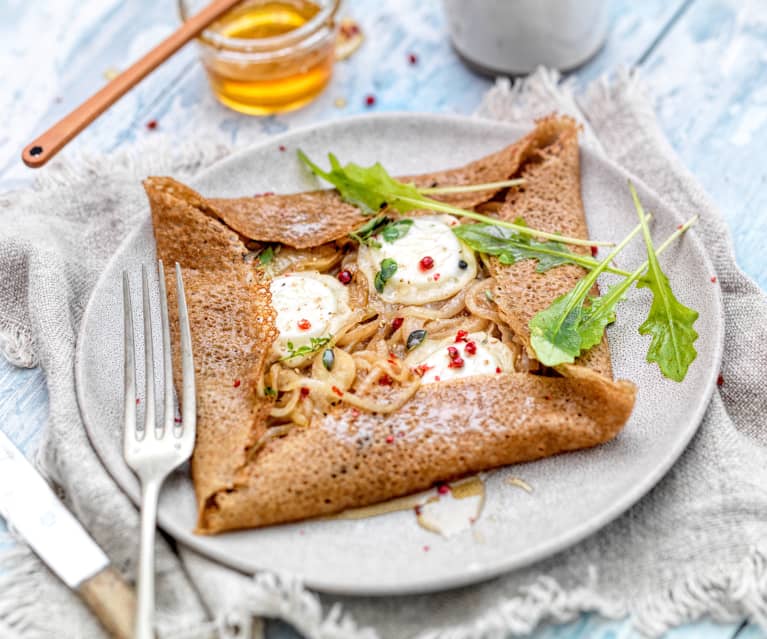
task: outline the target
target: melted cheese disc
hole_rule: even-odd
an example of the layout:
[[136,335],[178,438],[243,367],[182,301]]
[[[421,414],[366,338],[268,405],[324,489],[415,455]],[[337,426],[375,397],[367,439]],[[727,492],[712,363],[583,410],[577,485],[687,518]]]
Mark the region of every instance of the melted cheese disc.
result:
[[[465,341],[456,342],[454,336],[443,340],[426,340],[407,357],[406,364],[413,368],[420,367],[423,372],[422,384],[432,383],[477,375],[494,375],[504,372],[514,372],[514,357],[512,352],[503,342],[482,332],[468,334]],[[450,358],[449,346],[457,349],[458,355],[463,362],[462,366],[449,366],[458,362]],[[475,344],[477,351],[473,354],[466,352],[466,345],[471,342]]]
[[[385,285],[381,296],[386,302],[420,305],[450,298],[471,282],[477,275],[477,264],[473,251],[457,239],[450,227],[459,223],[455,217],[447,215],[427,215],[412,217],[413,223],[406,235],[390,243],[379,234],[372,237],[381,247],[359,246],[358,265],[372,284],[381,267],[381,262],[389,257],[397,262],[397,271]],[[433,260],[433,267],[426,269],[422,268],[420,261],[427,256]]]
[[[348,289],[333,277],[313,271],[303,271],[274,278],[270,284],[272,299],[272,305],[277,314],[276,325],[279,335],[272,348],[273,354],[278,358],[286,357],[289,353],[288,342],[292,343],[294,350],[311,344],[311,338],[321,338],[331,336],[348,322],[352,313],[349,304]],[[307,356],[285,359],[287,366],[298,366],[306,361]]]

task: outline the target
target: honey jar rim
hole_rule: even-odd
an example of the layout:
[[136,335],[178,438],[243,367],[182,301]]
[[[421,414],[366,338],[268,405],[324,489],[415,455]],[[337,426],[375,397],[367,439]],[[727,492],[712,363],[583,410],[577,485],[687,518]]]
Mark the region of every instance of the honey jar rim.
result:
[[[303,43],[319,32],[325,27],[332,29],[334,20],[340,6],[341,0],[333,0],[323,6],[309,21],[297,28],[279,35],[260,38],[229,38],[209,29],[204,30],[197,38],[203,42],[218,49],[242,52],[267,52],[283,50],[295,45]],[[187,12],[186,0],[178,0],[178,9],[182,21],[188,20],[191,14]]]

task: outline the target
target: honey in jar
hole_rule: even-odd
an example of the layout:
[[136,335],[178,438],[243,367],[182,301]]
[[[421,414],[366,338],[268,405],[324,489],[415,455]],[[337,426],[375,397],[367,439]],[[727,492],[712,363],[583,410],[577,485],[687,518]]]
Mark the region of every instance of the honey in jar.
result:
[[[201,57],[214,93],[222,103],[237,111],[254,115],[264,115],[296,109],[313,100],[326,86],[331,76],[335,57],[334,51],[335,31],[333,20],[339,1],[305,0],[245,0],[208,28],[200,37]],[[181,0],[182,18],[193,12],[185,0]]]

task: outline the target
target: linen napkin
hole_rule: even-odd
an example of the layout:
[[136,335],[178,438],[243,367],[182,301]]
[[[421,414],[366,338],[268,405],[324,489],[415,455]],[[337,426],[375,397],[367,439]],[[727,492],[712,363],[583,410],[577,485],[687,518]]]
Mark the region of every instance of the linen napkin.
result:
[[[679,211],[701,215],[696,230],[707,248],[723,293],[726,333],[721,385],[713,396],[698,434],[666,477],[632,509],[597,534],[547,560],[478,585],[433,595],[381,598],[332,597],[308,592],[295,576],[267,574],[245,576],[223,568],[189,550],[158,541],[158,602],[160,635],[174,638],[259,636],[261,616],[283,617],[309,638],[480,639],[531,632],[540,622],[565,622],[588,610],[613,618],[629,616],[637,631],[652,636],[706,615],[724,622],[748,617],[767,627],[767,392],[762,376],[767,359],[767,297],[735,264],[726,225],[707,196],[675,156],[658,127],[650,100],[635,73],[621,71],[612,81],[600,80],[579,96],[553,72],[542,69],[515,84],[500,79],[481,104],[477,116],[530,125],[533,118],[554,111],[571,114],[585,125],[583,142],[634,174]],[[38,463],[63,492],[75,512],[128,578],[134,577],[138,518],[135,509],[109,478],[88,443],[76,405],[73,366],[75,336],[85,303],[105,262],[140,217],[148,214],[140,180],[148,174],[171,174],[183,180],[227,153],[227,147],[210,142],[185,148],[147,148],[69,165],[59,162],[44,173],[35,189],[0,197],[0,351],[19,366],[43,366],[50,394],[50,417]],[[104,634],[76,598],[65,590],[29,552],[20,547],[0,558],[0,636],[96,638]]]

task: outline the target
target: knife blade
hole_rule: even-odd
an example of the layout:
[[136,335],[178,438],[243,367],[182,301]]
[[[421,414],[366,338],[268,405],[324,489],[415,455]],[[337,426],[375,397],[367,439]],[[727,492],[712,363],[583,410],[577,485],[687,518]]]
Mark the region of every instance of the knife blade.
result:
[[0,430],[0,514],[27,543],[51,570],[70,588],[78,592],[112,636],[122,639],[131,639],[135,599],[133,591],[110,565],[108,558],[79,522],[61,502],[46,481],[3,432]]

